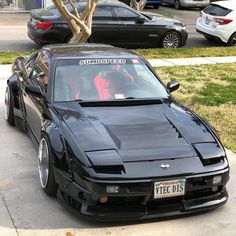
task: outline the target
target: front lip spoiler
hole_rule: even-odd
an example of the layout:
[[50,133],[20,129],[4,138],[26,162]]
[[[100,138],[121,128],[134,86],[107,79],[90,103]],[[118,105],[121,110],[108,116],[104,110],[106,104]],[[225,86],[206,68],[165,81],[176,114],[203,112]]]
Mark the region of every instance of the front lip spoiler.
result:
[[[147,210],[145,206],[143,206],[143,210],[140,211],[140,206],[137,211],[123,212],[110,211],[106,213],[95,213],[90,210],[88,204],[82,204],[80,211],[77,210],[65,202],[62,196],[60,191],[58,191],[57,198],[59,203],[68,209],[70,212],[79,217],[83,216],[83,217],[99,222],[117,222],[128,221],[139,220],[152,219],[154,218],[159,219],[178,216],[182,216],[184,215],[198,213],[215,209],[221,206],[227,202],[228,198],[228,194],[226,190],[220,193],[221,194],[220,198],[214,199],[215,196],[210,196],[213,198],[209,201],[204,203],[200,203],[197,205],[191,206],[187,200],[183,201],[184,208],[182,210],[157,213],[148,214]],[[201,199],[198,199],[195,201],[199,201]],[[190,200],[192,202],[195,200]]]

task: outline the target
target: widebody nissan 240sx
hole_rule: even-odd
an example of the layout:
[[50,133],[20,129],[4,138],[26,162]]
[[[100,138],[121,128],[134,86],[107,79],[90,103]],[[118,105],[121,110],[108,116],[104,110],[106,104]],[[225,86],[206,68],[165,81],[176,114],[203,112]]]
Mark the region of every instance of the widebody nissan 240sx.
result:
[[173,81],[164,86],[156,73],[145,59],[129,51],[106,45],[87,44],[83,45],[57,45],[47,46],[27,58],[17,58],[13,66],[13,74],[8,80],[5,99],[6,109],[6,118],[9,124],[18,126],[27,131],[39,147],[38,156],[40,183],[45,192],[50,195],[56,195],[60,202],[68,208],[83,215],[100,220],[120,220],[149,218],[188,213],[216,208],[226,202],[228,197],[226,186],[229,176],[229,167],[225,151],[215,131],[207,122],[175,100],[170,94],[180,86],[177,82]]

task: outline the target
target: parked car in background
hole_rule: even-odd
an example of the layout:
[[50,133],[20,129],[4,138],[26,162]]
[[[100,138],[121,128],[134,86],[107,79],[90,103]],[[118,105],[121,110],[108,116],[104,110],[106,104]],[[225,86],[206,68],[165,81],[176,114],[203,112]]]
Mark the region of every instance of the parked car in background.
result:
[[7,4],[6,0],[0,0],[0,8],[2,8],[7,5]]
[[[162,3],[162,0],[147,0],[146,6],[153,6],[155,8],[159,8]],[[130,5],[131,0],[130,2],[130,0],[119,0],[122,2],[128,4],[126,5]]]
[[[144,12],[138,12],[125,4],[114,0],[100,0],[93,17],[92,34],[88,41],[88,42],[99,43],[106,43],[118,46],[131,48],[146,47],[148,48],[153,47],[176,48],[185,45],[188,35],[184,24],[176,20],[167,18],[163,16],[156,14]],[[40,44],[47,44],[68,42],[72,36],[72,33],[67,24],[54,5],[45,9],[40,9],[32,10],[30,14],[30,19],[28,23],[28,36],[34,41]],[[86,2],[77,2],[76,6],[80,12],[86,7]]]
[[210,40],[215,39],[219,40],[229,45],[230,46],[236,46],[236,2],[235,0],[229,1],[220,1],[211,3],[211,4],[202,11],[200,12],[200,16],[197,20],[196,25],[196,31],[204,35],[206,39]]
[[[38,165],[39,177],[42,188],[48,195],[57,196],[59,202],[75,213],[99,220],[120,221],[180,215],[213,209],[226,203],[228,198],[226,186],[229,179],[229,166],[225,151],[215,130],[204,120],[174,99],[171,93],[179,88],[178,81],[171,81],[165,86],[155,71],[145,59],[130,51],[106,45],[86,44],[73,45],[68,44],[46,46],[29,57],[16,59],[13,68],[13,75],[8,79],[5,100],[5,116],[8,123],[22,128],[29,133],[32,139],[38,145]],[[33,166],[32,173],[37,170]]]
[[163,0],[163,3],[170,4],[168,5],[172,5],[176,8],[174,9],[181,9],[182,7],[191,8],[200,8],[202,9],[210,4],[210,0]]

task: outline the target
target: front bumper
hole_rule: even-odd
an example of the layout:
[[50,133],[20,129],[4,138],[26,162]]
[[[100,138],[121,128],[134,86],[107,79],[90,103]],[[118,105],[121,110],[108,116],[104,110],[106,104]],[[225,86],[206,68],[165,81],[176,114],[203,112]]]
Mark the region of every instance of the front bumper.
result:
[[[88,217],[98,221],[119,221],[139,219],[144,219],[180,215],[213,209],[222,205],[228,200],[228,194],[225,186],[229,178],[229,170],[227,169],[222,171],[206,174],[190,176],[185,176],[186,182],[186,191],[184,196],[161,199],[153,199],[153,186],[155,181],[160,181],[161,179],[138,181],[108,181],[110,182],[87,179],[85,182],[88,188],[84,188],[55,171],[58,184],[59,182],[58,201],[74,213]],[[216,191],[212,191],[212,178],[217,175],[222,175],[222,181]],[[120,190],[118,194],[106,194],[106,185],[115,185],[119,185]],[[109,197],[109,201],[105,204],[99,203],[98,198],[105,195]],[[172,177],[171,179],[181,178],[179,177]]]

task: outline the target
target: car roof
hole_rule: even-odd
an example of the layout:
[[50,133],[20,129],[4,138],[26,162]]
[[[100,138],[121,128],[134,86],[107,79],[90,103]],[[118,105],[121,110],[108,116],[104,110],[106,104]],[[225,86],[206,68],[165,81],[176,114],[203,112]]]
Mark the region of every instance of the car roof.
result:
[[230,10],[235,10],[236,8],[236,1],[234,0],[226,0],[224,1],[212,2],[212,4],[221,6],[225,8],[232,9]]
[[139,56],[133,52],[128,50],[116,47],[114,47],[110,45],[103,44],[85,43],[86,44],[80,43],[82,44],[60,44],[48,45],[43,47],[42,50],[46,50],[54,57],[59,58],[72,58],[76,57],[81,58],[103,58],[111,57],[132,58],[138,58]]
[[[118,0],[98,0],[97,6],[98,5],[107,5],[105,4],[114,5],[120,5],[128,7],[126,6],[128,5]],[[81,5],[79,6],[84,7],[87,5],[87,0],[77,0],[79,1],[75,1],[76,6],[77,5]]]

